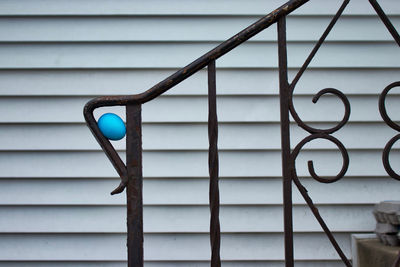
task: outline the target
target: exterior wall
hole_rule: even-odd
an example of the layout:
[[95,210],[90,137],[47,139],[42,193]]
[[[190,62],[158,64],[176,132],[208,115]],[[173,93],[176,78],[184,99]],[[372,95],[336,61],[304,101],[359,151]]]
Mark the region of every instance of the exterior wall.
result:
[[[94,96],[113,94],[132,94],[142,92],[280,5],[283,1],[251,0],[189,1],[27,0],[2,0],[0,6],[0,175],[0,266],[86,266],[125,266],[125,194],[114,196],[109,194],[119,183],[116,173],[85,125],[82,114],[83,105]],[[346,253],[350,257],[350,234],[374,231],[374,220],[371,213],[374,202],[399,198],[400,182],[387,178],[381,162],[381,150],[395,132],[383,123],[378,111],[378,95],[386,86],[400,78],[400,50],[366,1],[353,0],[295,90],[295,105],[304,121],[325,128],[340,119],[343,113],[342,104],[334,97],[325,96],[315,105],[311,103],[312,96],[322,88],[333,87],[342,90],[349,98],[352,109],[350,122],[335,134],[349,150],[350,164],[346,177],[333,184],[321,184],[307,177],[306,161],[313,158],[318,174],[334,176],[341,168],[340,154],[331,144],[316,141],[306,147],[297,162],[298,171],[313,200]],[[217,80],[219,128],[222,250],[223,266],[283,266],[283,234],[276,30],[272,27],[217,61]],[[209,222],[207,164],[207,82],[204,70],[143,107],[145,261],[148,267],[187,266],[208,266],[209,252],[208,226]],[[341,2],[312,0],[287,20],[290,78],[300,66]],[[295,266],[343,266],[337,255],[298,192],[294,189]],[[400,29],[400,7],[396,0],[381,1],[396,27]],[[389,112],[394,120],[400,120],[399,93],[393,92]],[[292,147],[307,135],[293,124]],[[395,149],[392,160],[394,168],[399,167],[399,153]],[[124,142],[114,142],[116,146],[124,159]],[[123,110],[113,110],[123,116]]]

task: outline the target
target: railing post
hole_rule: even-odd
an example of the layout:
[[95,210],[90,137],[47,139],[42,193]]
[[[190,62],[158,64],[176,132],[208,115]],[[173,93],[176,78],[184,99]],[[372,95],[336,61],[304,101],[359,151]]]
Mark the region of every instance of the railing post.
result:
[[290,143],[289,98],[289,89],[287,69],[287,55],[286,32],[286,19],[283,15],[278,21],[277,28],[278,26],[278,45],[279,67],[279,74],[280,88],[279,92],[280,98],[280,108],[281,136],[282,158],[283,195],[284,221],[284,232],[285,254],[285,261],[286,267],[293,267],[294,263],[293,248],[292,202],[292,180],[291,176]]
[[221,267],[220,252],[220,233],[219,210],[220,205],[219,196],[219,168],[218,149],[217,145],[218,139],[218,123],[217,116],[216,93],[216,65],[214,60],[208,64],[208,105],[209,109],[208,126],[209,148],[209,173],[210,177],[209,196],[209,202],[211,215],[210,218],[210,232],[211,254],[211,267]]
[[143,186],[142,165],[142,145],[141,122],[141,104],[130,104],[126,106],[126,121],[127,125],[126,142],[126,164],[128,179],[126,190],[127,198],[127,226],[128,236],[127,241],[128,263],[128,267],[143,267],[143,211],[142,190]]

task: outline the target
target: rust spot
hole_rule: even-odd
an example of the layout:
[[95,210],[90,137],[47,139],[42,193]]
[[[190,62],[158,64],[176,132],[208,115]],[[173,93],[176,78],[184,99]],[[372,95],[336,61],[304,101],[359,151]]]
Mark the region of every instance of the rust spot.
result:
[[136,160],[132,160],[131,162],[132,166],[136,166],[134,167],[138,166],[138,161]]

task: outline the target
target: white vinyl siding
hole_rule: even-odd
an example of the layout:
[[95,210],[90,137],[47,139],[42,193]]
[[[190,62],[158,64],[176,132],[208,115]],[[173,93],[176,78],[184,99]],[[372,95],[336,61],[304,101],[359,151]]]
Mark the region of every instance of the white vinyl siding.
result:
[[[141,93],[285,2],[281,0],[186,0],[113,1],[105,0],[1,0],[0,6],[0,148],[0,267],[119,267],[126,266],[126,242],[125,193],[111,197],[110,192],[120,183],[117,174],[85,124],[82,113],[84,104],[95,96]],[[296,163],[299,176],[347,256],[351,258],[350,233],[373,232],[372,206],[382,200],[399,199],[400,182],[388,177],[381,162],[382,148],[397,133],[383,122],[378,110],[378,96],[385,86],[400,79],[400,50],[366,0],[353,0],[295,89],[294,104],[301,118],[315,127],[329,128],[343,117],[343,104],[333,96],[323,96],[316,105],[311,102],[313,95],[323,88],[334,87],[348,95],[351,106],[350,123],[334,134],[349,151],[350,165],[345,178],[333,184],[321,184],[310,178],[307,169],[307,160],[313,159],[317,174],[334,176],[341,168],[340,152],[331,143],[315,140],[304,148]],[[221,254],[224,267],[284,266],[282,191],[276,29],[275,24],[217,61],[217,78],[220,162],[221,236]],[[209,243],[207,104],[207,73],[202,70],[155,100],[143,105],[143,130],[145,267],[209,267],[210,250]],[[342,1],[311,0],[287,19],[289,77],[292,79]],[[344,266],[295,187],[293,193],[294,236],[296,267],[335,267]],[[400,6],[397,0],[380,1],[396,28],[400,29]],[[392,120],[400,121],[399,91],[393,90],[387,102]],[[291,122],[292,148],[308,134]],[[390,158],[394,169],[400,170],[400,153],[396,144]],[[125,161],[124,140],[112,143]],[[111,111],[125,117],[122,108],[106,108],[95,113]]]

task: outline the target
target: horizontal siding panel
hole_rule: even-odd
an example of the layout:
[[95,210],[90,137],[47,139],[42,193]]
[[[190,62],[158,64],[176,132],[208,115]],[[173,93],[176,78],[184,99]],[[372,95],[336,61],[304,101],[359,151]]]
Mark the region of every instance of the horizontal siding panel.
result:
[[[239,0],[211,1],[213,0],[199,1],[192,0],[183,2],[178,0],[170,1],[166,6],[162,0],[158,0],[134,2],[127,0],[115,2],[104,0],[86,1],[74,0],[64,0],[55,2],[50,0],[37,0],[33,1],[25,0],[20,0],[16,2],[12,0],[3,0],[0,5],[1,15],[79,15],[83,14],[94,15],[124,15],[128,14],[143,15],[175,15],[179,14],[196,15],[205,15],[224,14],[228,15],[237,14],[266,14],[288,1],[282,0],[255,0],[247,1],[246,4]],[[335,13],[338,8],[341,1],[331,1],[315,0],[306,4],[294,13],[299,15],[308,14],[315,15]],[[360,0],[350,2],[345,14],[360,15],[375,14],[373,10],[367,2]],[[395,0],[384,0],[381,4],[389,14],[400,14],[400,9]]]
[[[0,266],[126,266],[125,194],[110,197],[109,192],[117,186],[116,173],[83,123],[82,107],[93,95],[132,94],[142,92],[210,49],[285,1],[252,0],[243,5],[243,1],[171,1],[166,4],[158,0],[138,2],[98,0],[90,1],[62,0],[4,1],[0,3],[0,92],[0,138],[7,141],[0,143],[0,236]],[[377,95],[388,84],[398,79],[398,49],[366,0],[353,0],[313,62],[296,89],[296,104],[302,118],[322,126],[338,119],[343,111],[341,104],[331,97],[322,98],[318,106],[310,103],[311,95],[321,88],[335,87],[350,95],[352,110],[351,123],[336,134],[350,150],[351,165],[346,178],[331,185],[320,184],[308,178],[301,179],[349,257],[350,232],[373,231],[372,204],[388,198],[397,198],[400,187],[397,181],[386,177],[380,160],[382,147],[395,133],[383,123],[377,111]],[[223,266],[284,266],[281,183],[280,174],[278,86],[276,28],[271,28],[218,61],[217,85],[219,94],[221,166],[221,214]],[[160,98],[144,107],[144,180],[145,249],[146,267],[209,266],[207,150],[206,74],[204,70],[167,93],[174,96]],[[296,267],[343,266],[299,194],[294,188],[294,218]],[[289,61],[291,78],[304,60],[318,37],[341,1],[314,1],[307,4],[288,19]],[[316,142],[307,147],[297,163],[299,175],[307,175],[306,159],[314,158],[318,174],[335,174],[340,168],[341,159],[329,144]],[[396,26],[400,25],[400,8],[395,0],[387,0],[382,3]],[[398,100],[396,96],[391,99],[390,111],[396,121],[399,111],[393,103]],[[305,134],[297,128],[292,133],[293,145]],[[399,152],[395,149],[392,156],[393,166],[398,169]],[[115,144],[120,151],[124,149],[123,141]]]
[[127,263],[127,262],[118,261],[98,262],[93,262],[83,261],[79,262],[73,261],[70,262],[66,261],[46,261],[48,262],[40,261],[31,261],[27,262],[17,261],[0,261],[0,266],[3,267],[126,267]]
[[[0,124],[0,140],[8,140],[0,143],[0,151],[41,151],[100,150],[101,148],[85,124]],[[207,150],[209,145],[206,124],[150,124],[143,124],[143,147],[144,151],[157,150]],[[220,150],[253,150],[280,149],[280,124],[276,123],[220,123],[218,146]],[[367,123],[349,123],[342,129],[334,134],[348,149],[383,149],[388,141],[397,133],[384,123]],[[291,138],[292,146],[296,145],[308,134],[298,126],[291,124]],[[315,140],[307,148],[312,149],[325,149],[336,148],[331,142]],[[117,150],[125,150],[125,140],[112,143]],[[334,124],[317,124],[313,123],[312,126],[326,130]]]
[[[79,152],[73,151],[71,152],[0,152],[0,166],[2,170],[0,177],[4,178],[11,177],[43,178],[64,177],[114,177],[118,175],[103,152]],[[144,176],[151,177],[208,177],[208,151],[144,151],[143,156],[143,170]],[[279,177],[281,173],[281,151],[246,151],[220,151],[220,177]],[[313,159],[316,172],[320,175],[335,175],[341,170],[342,160],[339,151],[323,150],[317,151],[303,150],[296,161],[298,176],[308,176],[307,161]],[[365,150],[361,151],[348,151],[351,163],[346,174],[350,176],[386,176],[381,159],[381,150]],[[399,158],[400,154],[397,149],[391,152],[391,160],[392,166],[395,170],[399,170]],[[125,153],[120,153],[122,159],[125,159]]]
[[[161,1],[57,0],[12,1],[2,0],[0,6],[0,81],[0,154],[0,266],[63,266],[126,266],[126,193],[114,196],[109,194],[119,183],[116,172],[83,122],[82,109],[88,100],[97,95],[141,93],[283,3],[286,0],[214,1]],[[300,179],[350,258],[350,232],[373,232],[374,220],[370,210],[376,202],[399,197],[400,182],[387,177],[381,162],[381,152],[386,142],[396,133],[382,122],[377,105],[379,94],[385,86],[399,79],[399,50],[367,1],[353,0],[295,89],[295,105],[303,119],[325,128],[342,117],[343,106],[335,97],[323,97],[315,106],[311,102],[312,95],[322,88],[334,87],[348,94],[352,109],[350,123],[335,134],[349,149],[350,165],[346,178],[332,184],[321,184],[309,178]],[[223,267],[284,266],[282,191],[279,121],[276,28],[272,27],[217,61],[218,114],[221,122],[219,130],[222,249]],[[143,110],[145,259],[147,267],[210,266],[207,149],[207,70],[202,70],[160,98],[145,105]],[[288,18],[289,77],[293,77],[342,1],[312,0]],[[330,267],[343,265],[296,188],[293,192],[296,267]],[[296,164],[299,175],[309,177],[306,160],[314,160],[317,174],[332,175],[339,171],[342,160],[338,151],[327,142],[312,142],[301,154]],[[397,0],[380,1],[396,27],[400,27],[400,7]],[[400,120],[397,102],[400,94],[398,90],[388,103],[391,118]],[[294,126],[291,133],[293,147],[306,133]],[[400,169],[398,147],[390,154],[394,169]],[[123,141],[114,143],[123,159],[125,155]],[[100,109],[96,115],[113,110],[124,117],[123,109]]]
[[[82,262],[64,262],[60,261],[38,262],[20,262],[0,261],[0,267],[126,267],[127,263],[125,262],[90,262],[86,261]],[[145,266],[148,267],[209,267],[211,262],[203,261],[179,261],[157,262],[145,261]],[[226,261],[222,261],[222,266],[227,267],[263,267],[267,265],[270,267],[284,267],[285,263],[282,261],[253,261],[238,261],[232,262]],[[330,260],[332,261],[295,261],[296,267],[342,267],[343,263],[339,261]]]
[[[218,45],[220,43],[205,42],[189,43],[180,42],[176,43],[113,43],[109,44],[101,43],[0,43],[0,69],[69,68],[178,68],[186,65]],[[335,42],[325,43],[311,64],[314,67],[326,68],[347,67],[358,67],[367,68],[372,66],[377,68],[398,67],[400,56],[396,42],[389,42],[364,43],[356,42]],[[261,42],[257,43],[245,43],[216,62],[219,67],[277,67],[277,44],[269,42]],[[293,42],[288,44],[288,63],[290,67],[300,67],[313,47],[313,43]]]
[[[118,175],[103,152],[79,152],[73,151],[71,152],[0,152],[0,160],[1,178],[14,177],[40,178],[67,177],[114,177]],[[208,177],[208,151],[144,151],[143,156],[143,175],[149,177]],[[281,173],[281,151],[246,151],[220,151],[220,177],[279,177]],[[298,176],[308,176],[307,161],[313,159],[316,172],[320,175],[335,175],[341,170],[342,160],[339,151],[323,150],[317,151],[303,150],[296,161]],[[381,150],[365,150],[361,151],[348,151],[351,163],[346,174],[350,176],[386,176],[381,159]],[[399,170],[399,160],[400,154],[397,149],[391,152],[391,160],[392,166],[395,170]],[[122,159],[125,159],[125,153],[120,153]]]
[[[2,233],[126,233],[126,206],[120,206],[84,206],[80,207],[68,206],[42,206],[38,207],[14,206],[0,207],[0,228]],[[209,233],[209,208],[205,206],[144,206],[144,233]],[[283,206],[222,206],[220,212],[221,232],[256,232],[283,232]],[[373,232],[376,224],[372,214],[373,206],[361,206],[342,205],[338,206],[319,206],[319,211],[332,232]],[[294,232],[319,232],[323,231],[307,206],[297,206],[293,207],[294,227]]]
[[[18,260],[90,260],[124,260],[126,256],[125,246],[126,242],[124,234],[56,234],[0,234],[0,245],[2,249],[0,253],[0,260]],[[209,260],[209,234],[147,234],[144,238],[144,256],[146,260]],[[225,260],[283,260],[283,234],[222,234],[221,239],[221,258]],[[335,260],[340,259],[328,240],[321,234],[295,234],[294,243],[296,247],[295,258],[301,260],[313,260],[326,259]],[[350,234],[335,234],[339,244],[342,244],[346,254],[350,256]]]
[[[67,41],[165,41],[222,41],[226,40],[244,28],[257,21],[259,17],[245,17],[241,16],[235,17],[216,16],[190,17],[185,16],[177,17],[144,17],[140,16],[122,17],[52,17],[0,17],[0,25],[4,25],[0,30],[0,42]],[[368,41],[384,41],[393,39],[378,17],[364,17],[345,17],[341,18],[327,40]],[[331,16],[312,17],[302,16],[300,17],[289,17],[287,23],[289,41],[312,41],[318,39],[331,20]],[[276,28],[272,27],[250,39],[254,41],[277,40]],[[400,17],[392,17],[392,23],[396,26],[400,26]]]
[[[146,70],[142,69],[132,70],[56,70],[0,70],[0,95],[4,96],[55,95],[65,96],[72,95],[86,95],[93,96],[102,95],[135,94],[143,92],[173,73],[175,69],[168,69]],[[331,87],[339,89],[346,94],[378,94],[388,85],[397,80],[400,75],[400,69],[314,69],[306,70],[296,87],[295,94],[316,94],[320,89]],[[278,71],[273,69],[217,69],[217,94],[222,95],[278,95],[279,81]],[[202,70],[165,93],[171,95],[207,95],[207,77],[206,71]],[[294,78],[295,70],[289,70],[289,76]],[[398,93],[395,89],[391,94]]]
[[[126,203],[124,194],[111,196],[110,192],[120,183],[117,179],[1,179],[0,191],[2,196],[0,204],[5,205],[122,205]],[[346,177],[339,181],[328,185],[305,178],[301,180],[316,204],[341,204],[345,205],[358,204],[374,204],[385,199],[396,199],[400,188],[400,183],[392,178],[352,178]],[[143,196],[145,205],[208,205],[208,190],[209,184],[208,179],[174,179],[145,179]],[[220,196],[222,205],[271,205],[282,204],[282,179],[259,179],[243,178],[241,179],[221,179],[220,184]],[[302,196],[294,188],[293,193],[293,200],[295,204],[305,204]],[[240,198],[237,197],[240,192]]]
[[[0,102],[0,123],[69,123],[84,122],[83,113],[83,107],[91,98],[77,97],[1,97]],[[220,122],[280,122],[279,98],[275,96],[220,96],[218,100],[218,113]],[[203,96],[190,97],[178,96],[169,96],[159,98],[144,105],[142,114],[143,122],[206,122],[208,118],[207,103],[207,97]],[[343,104],[337,97],[328,95],[321,97],[316,104],[312,104],[312,96],[294,96],[294,105],[299,115],[304,121],[315,122],[335,122],[342,119],[344,111]],[[378,106],[378,96],[348,96],[351,106],[350,121],[360,122],[365,121],[382,121]],[[388,113],[394,121],[400,120],[400,107],[394,103],[399,100],[400,95],[394,95],[387,98]],[[95,115],[98,119],[104,112],[113,112],[119,114],[122,118],[126,117],[124,108],[118,107],[108,107],[95,110]]]

